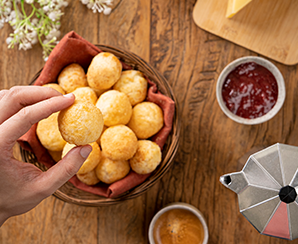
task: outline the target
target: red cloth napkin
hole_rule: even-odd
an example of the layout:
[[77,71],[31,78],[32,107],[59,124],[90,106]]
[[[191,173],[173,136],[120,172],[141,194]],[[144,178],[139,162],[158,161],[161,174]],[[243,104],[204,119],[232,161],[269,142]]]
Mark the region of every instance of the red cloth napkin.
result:
[[[86,71],[94,56],[102,51],[98,48],[72,31],[65,35],[59,43],[54,49],[50,55],[40,75],[35,82],[34,85],[43,85],[49,83],[56,82],[58,75],[64,67],[72,63],[79,63]],[[76,187],[80,189],[91,193],[110,198],[115,197],[135,187],[145,181],[151,174],[141,175],[131,171],[126,177],[110,185],[100,183],[94,186],[89,186],[79,181],[77,177],[73,176],[69,181]],[[147,100],[158,104],[162,109],[164,113],[164,127],[151,139],[154,141],[162,148],[172,128],[172,123],[175,110],[175,104],[173,100],[161,94],[157,89],[156,84],[148,80],[149,86],[147,97]],[[34,124],[29,131],[18,140],[23,149],[33,152],[39,162],[49,168],[55,164],[55,162],[46,149],[42,146],[37,137],[36,132],[36,128],[37,124]],[[130,67],[123,63],[123,69],[129,69]]]

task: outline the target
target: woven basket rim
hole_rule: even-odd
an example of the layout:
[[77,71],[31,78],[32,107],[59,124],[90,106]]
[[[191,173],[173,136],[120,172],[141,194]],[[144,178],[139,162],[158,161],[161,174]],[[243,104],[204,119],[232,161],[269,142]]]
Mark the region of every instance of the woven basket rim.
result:
[[[180,129],[181,125],[179,118],[179,109],[177,100],[170,85],[166,79],[154,68],[147,62],[137,55],[129,51],[117,47],[104,44],[95,44],[100,50],[110,52],[117,56],[120,60],[126,58],[132,61],[137,60],[137,63],[130,63],[126,60],[122,60],[127,64],[133,66],[132,68],[139,70],[145,74],[151,81],[155,83],[160,91],[171,98],[175,103],[175,113],[174,113],[172,130],[169,136],[171,139],[170,144],[167,148],[166,154],[163,158],[162,163],[165,162],[164,166],[149,177],[142,183],[127,192],[120,195],[114,198],[109,198],[103,197],[89,193],[88,194],[94,195],[94,199],[80,199],[79,196],[73,197],[67,194],[62,190],[63,186],[56,191],[53,195],[59,199],[69,203],[72,203],[78,205],[95,207],[116,204],[140,196],[148,190],[160,179],[161,179],[171,166],[179,146]],[[21,156],[24,161],[35,164],[40,169],[41,165],[37,160],[34,154],[21,148],[20,145]],[[33,84],[40,74],[42,69],[35,74],[30,83]],[[74,187],[71,183],[67,182],[64,186],[69,185],[68,187],[73,188],[79,192],[83,192],[83,191]],[[139,68],[144,68],[145,72]],[[168,137],[167,144],[169,141]]]

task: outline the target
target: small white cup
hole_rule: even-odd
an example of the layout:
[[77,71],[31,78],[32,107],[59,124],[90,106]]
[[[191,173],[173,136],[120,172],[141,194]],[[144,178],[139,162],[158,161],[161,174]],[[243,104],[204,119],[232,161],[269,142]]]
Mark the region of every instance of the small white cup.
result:
[[162,214],[170,210],[175,209],[182,209],[187,210],[191,212],[196,216],[197,216],[201,223],[203,227],[204,233],[204,238],[202,244],[207,244],[208,242],[209,235],[208,232],[208,228],[205,220],[202,214],[198,209],[191,205],[186,203],[179,202],[175,202],[168,205],[157,212],[151,221],[149,227],[148,236],[149,234],[149,243],[152,244],[156,244],[153,237],[153,230],[156,222]]
[[[217,81],[216,92],[217,100],[222,110],[228,117],[237,122],[243,124],[251,125],[258,124],[265,122],[269,120],[275,116],[281,108],[284,102],[286,94],[285,85],[283,77],[279,70],[274,64],[267,60],[263,58],[255,56],[247,56],[235,60],[226,66],[221,73]],[[238,66],[242,64],[249,62],[254,62],[268,69],[272,73],[275,78],[277,82],[278,88],[278,97],[276,103],[272,109],[267,113],[260,117],[252,119],[247,119],[236,115],[229,110],[225,104],[222,97],[222,91],[223,85],[228,74]]]

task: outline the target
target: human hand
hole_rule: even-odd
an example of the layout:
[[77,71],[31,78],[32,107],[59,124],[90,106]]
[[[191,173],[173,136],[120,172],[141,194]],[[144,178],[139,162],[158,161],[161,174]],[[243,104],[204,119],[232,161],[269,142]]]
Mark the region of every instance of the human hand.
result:
[[17,86],[7,90],[0,90],[0,97],[0,161],[0,226],[11,216],[18,215],[26,212],[33,208],[45,198],[51,195],[77,172],[85,160],[88,156],[92,149],[89,145],[74,148],[60,161],[44,173],[32,164],[22,162],[15,159],[13,155],[13,148],[17,140],[30,129],[32,125],[54,113],[66,108],[73,104],[75,98],[73,94],[63,96],[58,92],[51,88],[36,86]]

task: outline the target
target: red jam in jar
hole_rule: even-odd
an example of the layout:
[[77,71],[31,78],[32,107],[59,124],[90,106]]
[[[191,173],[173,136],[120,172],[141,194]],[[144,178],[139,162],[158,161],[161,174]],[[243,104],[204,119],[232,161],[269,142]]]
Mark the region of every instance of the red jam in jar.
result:
[[262,116],[269,112],[273,108],[276,103],[278,95],[278,87],[276,79],[270,71],[264,67],[254,62],[248,62],[240,65],[230,72],[224,82],[222,90],[222,96],[225,104],[231,112],[241,117],[251,119],[257,118]]

